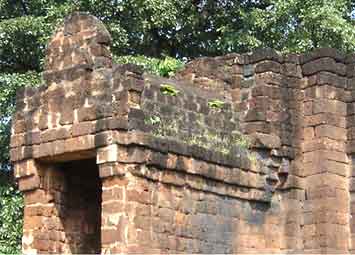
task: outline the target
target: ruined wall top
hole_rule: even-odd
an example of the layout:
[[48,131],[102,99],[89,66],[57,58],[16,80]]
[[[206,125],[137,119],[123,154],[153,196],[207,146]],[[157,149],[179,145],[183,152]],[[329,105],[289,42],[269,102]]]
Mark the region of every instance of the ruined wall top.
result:
[[[170,249],[175,236],[195,243],[182,243],[181,252],[191,252],[200,245],[205,248],[195,252],[234,253],[242,250],[264,252],[266,247],[272,248],[271,252],[298,253],[319,253],[323,251],[334,253],[347,253],[355,248],[353,223],[355,203],[354,158],[355,146],[355,55],[344,55],[333,49],[317,49],[309,53],[282,55],[271,49],[260,49],[247,54],[230,54],[226,56],[198,59],[189,63],[172,80],[147,74],[138,65],[112,65],[109,49],[111,37],[100,21],[90,15],[75,13],[66,19],[63,26],[57,30],[48,46],[44,76],[45,86],[23,88],[17,92],[16,111],[12,120],[11,159],[15,166],[14,174],[19,182],[19,189],[30,195],[25,200],[38,214],[49,215],[31,206],[37,203],[35,190],[42,189],[53,182],[53,189],[42,190],[45,202],[57,207],[53,202],[57,200],[61,211],[63,201],[60,192],[73,196],[72,192],[58,185],[60,172],[68,162],[85,159],[92,165],[96,161],[102,184],[102,242],[104,246],[111,242],[117,243],[118,229],[112,229],[111,212],[114,216],[121,208],[129,220],[116,220],[126,246],[130,239],[144,243],[144,247],[157,242]],[[50,214],[48,220],[32,221],[53,232],[53,218]],[[76,170],[76,163],[64,172],[70,177]],[[85,178],[73,183],[80,189]],[[143,235],[129,234],[137,227]],[[78,218],[68,217],[65,210],[63,216],[73,222]],[[33,226],[32,222],[25,220],[25,226]],[[180,225],[169,221],[175,217]],[[39,236],[50,236],[46,230]],[[83,166],[83,173],[91,170]],[[54,173],[50,180],[46,177]]]
[[[282,55],[270,49],[258,50],[248,54],[234,54],[213,58],[201,58],[191,62],[172,79],[153,76],[145,73],[139,67],[132,65],[113,65],[109,48],[111,37],[101,22],[89,14],[75,13],[65,19],[64,24],[55,33],[48,46],[44,76],[46,86],[20,89],[17,94],[16,111],[13,118],[11,145],[11,161],[18,162],[31,158],[54,161],[63,160],[80,155],[84,157],[92,156],[98,148],[112,145],[129,146],[139,146],[159,152],[158,158],[151,158],[152,154],[142,155],[131,148],[127,154],[140,162],[145,160],[159,166],[168,164],[167,155],[179,155],[186,158],[176,162],[175,167],[186,168],[187,162],[194,160],[215,164],[211,169],[193,168],[201,175],[249,188],[248,192],[238,193],[238,197],[257,200],[268,201],[278,174],[293,176],[292,183],[283,184],[283,188],[299,187],[302,167],[295,159],[300,155],[305,137],[302,129],[306,120],[309,125],[320,125],[324,122],[323,109],[329,108],[345,116],[326,114],[326,121],[332,120],[343,129],[350,125],[351,119],[345,119],[346,112],[354,116],[352,107],[355,63],[353,55],[346,56],[333,49],[319,49],[307,54],[298,55],[294,54]],[[309,102],[310,95],[317,97],[325,93],[327,97],[340,98],[340,102],[331,102],[332,98],[320,99],[322,107]],[[319,86],[337,88],[330,93],[317,91]],[[349,152],[355,151],[355,145],[349,140]],[[317,114],[317,119],[308,119],[310,114]],[[241,175],[251,177],[242,179]]]

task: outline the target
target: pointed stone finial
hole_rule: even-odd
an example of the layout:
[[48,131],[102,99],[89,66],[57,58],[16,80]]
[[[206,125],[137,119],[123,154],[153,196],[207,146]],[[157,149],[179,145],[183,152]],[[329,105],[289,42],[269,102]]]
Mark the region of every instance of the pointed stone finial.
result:
[[61,79],[68,80],[72,80],[76,77],[69,77],[81,70],[93,70],[99,68],[112,66],[112,59],[110,49],[111,41],[111,37],[109,33],[102,22],[93,16],[85,13],[76,12],[65,18],[63,25],[57,29],[49,42],[46,52],[44,78],[47,82],[53,80]]

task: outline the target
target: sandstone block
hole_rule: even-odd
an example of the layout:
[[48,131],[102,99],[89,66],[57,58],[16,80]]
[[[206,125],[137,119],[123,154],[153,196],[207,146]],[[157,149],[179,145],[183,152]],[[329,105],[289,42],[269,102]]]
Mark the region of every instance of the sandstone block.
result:
[[336,140],[345,141],[347,137],[346,129],[333,126],[329,125],[325,124],[327,125],[321,125],[316,127],[315,130],[316,137],[325,137]]
[[118,147],[119,149],[118,145],[114,144],[113,144],[106,147],[99,149],[97,153],[97,164],[100,164],[112,162],[116,162],[118,159],[118,154],[119,152]]
[[101,232],[101,242],[104,244],[113,244],[113,243],[122,241],[120,237],[121,237],[120,233],[115,229],[103,229]]
[[281,145],[281,141],[279,137],[275,135],[269,134],[258,133],[254,133],[251,137],[252,143],[251,141],[252,146],[256,147],[257,148],[270,148],[268,149],[279,148]]
[[255,73],[272,72],[276,73],[280,73],[281,71],[281,64],[277,63],[279,62],[268,61],[265,61],[257,63],[255,69]]
[[34,175],[38,174],[38,167],[35,162],[34,160],[24,160],[26,161],[19,162],[15,164],[14,169],[14,174],[16,178],[19,178]]
[[22,178],[21,178],[18,180],[19,184],[19,190],[22,191],[27,191],[36,189],[40,187],[40,180],[39,176],[38,176],[32,175],[34,176],[29,176]]

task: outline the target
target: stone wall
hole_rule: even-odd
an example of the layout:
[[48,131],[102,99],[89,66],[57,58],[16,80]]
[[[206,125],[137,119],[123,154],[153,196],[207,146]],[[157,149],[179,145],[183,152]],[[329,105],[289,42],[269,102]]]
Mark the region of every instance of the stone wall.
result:
[[112,65],[109,48],[111,38],[102,23],[90,15],[76,13],[68,17],[52,38],[48,46],[44,76],[45,84],[37,88],[26,88],[18,92],[11,139],[11,158],[15,166],[15,176],[25,197],[25,218],[23,244],[23,253],[97,253],[101,248],[101,253],[163,253],[309,252],[353,252],[353,197],[352,150],[354,112],[352,90],[355,61],[353,55],[345,56],[332,49],[319,49],[308,54],[283,56],[270,49],[260,50],[244,55],[232,54],[222,57],[198,59],[190,63],[171,80],[146,74],[137,65]]

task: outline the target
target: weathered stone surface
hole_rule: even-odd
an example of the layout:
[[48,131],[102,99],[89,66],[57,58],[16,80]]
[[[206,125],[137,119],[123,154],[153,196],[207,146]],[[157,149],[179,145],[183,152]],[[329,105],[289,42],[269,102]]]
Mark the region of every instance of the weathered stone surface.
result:
[[279,137],[274,135],[268,134],[258,133],[254,133],[252,137],[251,138],[252,142],[251,140],[252,147],[253,146],[257,148],[269,148],[267,149],[279,148],[281,145],[281,141]]
[[249,54],[202,58],[192,61],[172,79],[148,75],[139,67],[131,64],[112,66],[109,48],[111,37],[100,21],[90,15],[75,13],[66,19],[50,40],[47,50],[44,77],[46,84],[38,88],[25,88],[17,92],[16,112],[13,118],[10,156],[15,168],[14,175],[25,197],[23,253],[242,253],[305,253],[326,251],[347,253],[353,251],[355,228],[351,220],[355,212],[353,158],[351,154],[355,151],[354,56],[345,56],[332,49],[318,49],[308,54],[283,56],[270,49],[261,49]]

